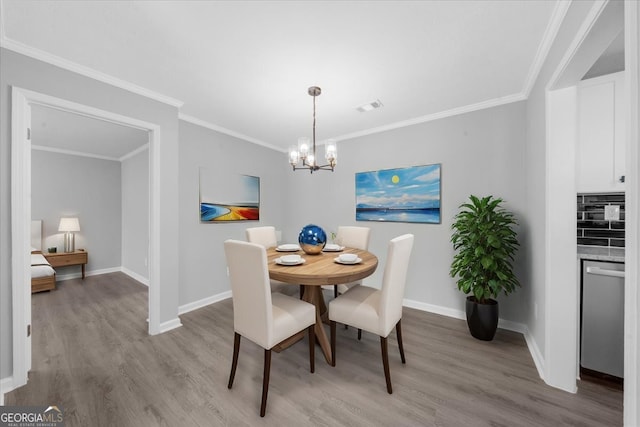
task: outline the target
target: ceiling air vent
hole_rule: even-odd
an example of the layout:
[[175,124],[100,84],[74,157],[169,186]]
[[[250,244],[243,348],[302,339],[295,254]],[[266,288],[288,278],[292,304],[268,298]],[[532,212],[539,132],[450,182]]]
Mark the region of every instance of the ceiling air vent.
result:
[[356,108],[357,111],[362,112],[367,112],[379,108],[383,106],[382,102],[380,100],[376,100],[369,103],[361,105],[357,107]]

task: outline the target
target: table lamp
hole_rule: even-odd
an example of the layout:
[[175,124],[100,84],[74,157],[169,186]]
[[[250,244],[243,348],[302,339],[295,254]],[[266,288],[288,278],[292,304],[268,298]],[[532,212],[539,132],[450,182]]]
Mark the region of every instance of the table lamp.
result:
[[75,252],[75,236],[74,232],[80,231],[79,222],[78,218],[74,217],[68,218],[61,218],[58,231],[65,232],[64,239],[64,252]]

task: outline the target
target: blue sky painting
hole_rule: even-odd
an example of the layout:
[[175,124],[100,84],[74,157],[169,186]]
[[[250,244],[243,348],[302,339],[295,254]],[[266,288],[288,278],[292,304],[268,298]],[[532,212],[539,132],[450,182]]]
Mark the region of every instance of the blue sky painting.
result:
[[426,223],[440,223],[440,194],[441,164],[430,165],[356,173],[356,221],[376,221]]

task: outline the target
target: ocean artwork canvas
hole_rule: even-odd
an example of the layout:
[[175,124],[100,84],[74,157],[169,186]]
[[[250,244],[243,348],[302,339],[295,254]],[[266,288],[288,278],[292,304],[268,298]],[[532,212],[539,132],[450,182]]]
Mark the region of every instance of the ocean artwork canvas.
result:
[[356,193],[356,221],[373,221],[419,223],[441,223],[440,201],[441,179],[441,164],[436,164],[356,173],[355,179]]
[[222,223],[238,221],[250,221],[259,220],[260,214],[260,177],[244,175],[229,175],[219,176],[215,170],[206,168],[200,168],[200,221],[207,223]]

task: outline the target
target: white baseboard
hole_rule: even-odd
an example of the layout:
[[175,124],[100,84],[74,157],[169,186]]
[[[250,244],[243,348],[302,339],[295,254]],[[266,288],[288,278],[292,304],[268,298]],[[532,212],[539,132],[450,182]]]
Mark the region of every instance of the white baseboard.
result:
[[[111,268],[101,269],[97,270],[85,271],[85,277],[105,274],[116,272],[121,272],[123,267],[113,267]],[[76,272],[78,273],[73,273],[61,275],[56,274],[56,281],[64,281],[79,278],[83,277],[82,276],[81,272]]]
[[14,377],[6,377],[8,378],[4,378],[0,379],[0,406],[4,406],[4,395],[14,389],[13,378]]
[[148,287],[149,287],[149,280],[143,276],[125,267],[121,267],[121,271],[125,274],[144,285]]
[[403,306],[420,310],[453,318],[466,320],[466,315],[464,311],[449,308],[431,304],[425,303],[419,301],[404,299],[403,302]]
[[164,322],[159,325],[159,333],[163,333],[178,328],[182,326],[182,324],[179,318],[176,318],[171,320]]
[[197,301],[183,305],[179,306],[178,313],[181,315],[209,305],[226,299],[231,298],[231,291],[229,290]]
[[[544,380],[544,360],[535,340],[525,324],[503,319],[499,319],[498,327],[507,330],[517,332],[523,334],[526,343],[537,370],[540,378]],[[458,319],[466,320],[466,313],[463,311],[421,302],[413,300],[403,299],[403,306]]]
[[528,328],[524,324],[503,319],[499,319],[498,328],[520,333],[524,335],[528,332]]
[[544,373],[544,358],[535,340],[528,330],[527,330],[524,336],[526,342],[531,355],[539,375],[542,380],[545,380]]

